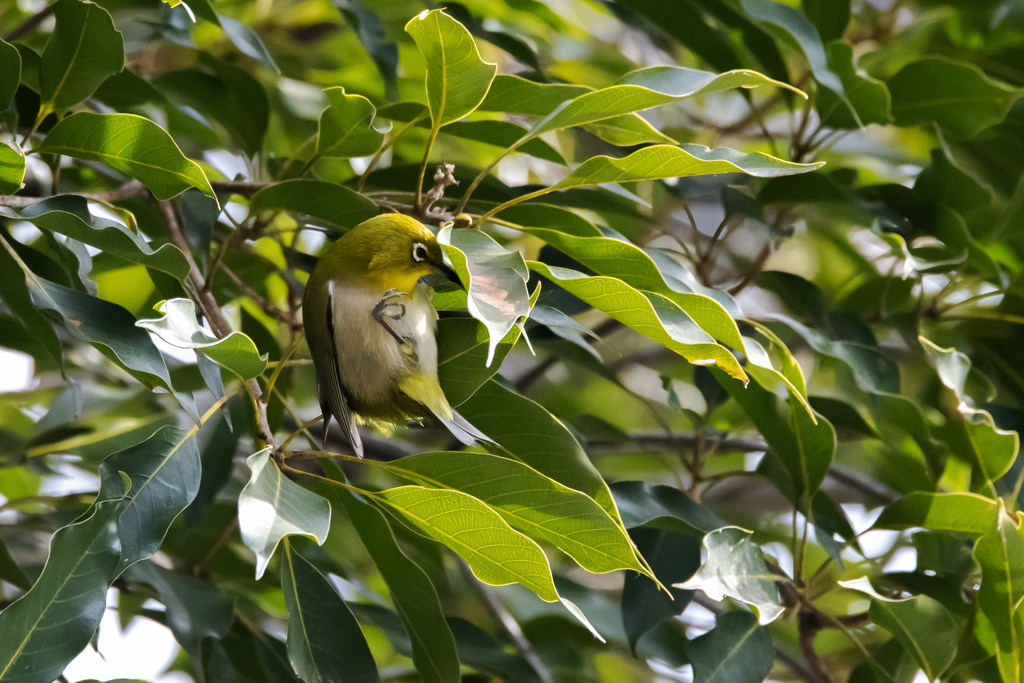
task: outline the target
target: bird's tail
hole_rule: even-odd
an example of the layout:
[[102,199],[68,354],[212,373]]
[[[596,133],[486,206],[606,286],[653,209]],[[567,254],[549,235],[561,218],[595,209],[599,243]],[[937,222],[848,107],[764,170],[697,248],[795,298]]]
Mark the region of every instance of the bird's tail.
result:
[[453,436],[466,446],[472,446],[478,443],[495,446],[500,446],[494,440],[484,434],[457,412],[453,409],[451,410],[452,416],[450,420],[435,414],[436,419],[440,422],[450,431]]

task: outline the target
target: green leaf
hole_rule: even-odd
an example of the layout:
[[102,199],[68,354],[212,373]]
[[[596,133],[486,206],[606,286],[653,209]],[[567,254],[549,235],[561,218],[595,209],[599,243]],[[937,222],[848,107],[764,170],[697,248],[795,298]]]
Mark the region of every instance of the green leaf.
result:
[[168,570],[150,561],[139,563],[130,568],[125,576],[128,581],[147,584],[155,590],[159,600],[166,608],[166,625],[195,663],[203,662],[203,640],[207,638],[222,639],[228,634],[234,619],[234,602],[220,592],[212,583]]
[[530,299],[527,287],[529,273],[520,251],[507,251],[484,232],[468,229],[453,230],[449,225],[438,233],[438,240],[459,276],[467,293],[467,306],[471,315],[486,326],[489,334],[489,342],[486,366],[491,366],[498,346],[517,322],[529,315]]
[[[121,550],[117,573],[157,552],[171,523],[194,499],[199,489],[201,478],[200,456],[194,439],[188,434],[172,427],[163,427],[142,443],[113,454],[104,460],[99,469],[101,483],[98,500],[102,501],[125,497],[122,511],[117,521]],[[132,483],[127,495],[123,494],[122,475],[127,475]]]
[[94,507],[85,519],[59,529],[50,540],[50,553],[41,575],[29,591],[0,614],[0,680],[12,683],[49,683],[59,677],[68,663],[88,645],[106,610],[106,592],[113,578],[119,555],[118,535],[115,521],[120,511],[120,502],[112,501]]
[[[170,136],[156,124],[142,117],[129,114],[100,114],[81,112],[68,117],[53,126],[41,145],[32,152],[44,154],[59,154],[78,159],[103,163],[140,181],[159,199],[169,199],[193,186],[207,194],[214,197],[212,187],[199,165],[185,157]],[[80,0],[61,0],[67,2],[77,2]]]
[[471,398],[460,406],[460,413],[475,426],[488,435],[517,458],[539,472],[567,487],[581,492],[597,502],[613,520],[620,520],[619,514],[606,483],[588,458],[582,447],[569,430],[541,405],[505,388],[493,379],[483,385]]
[[0,579],[9,583],[24,591],[28,591],[31,587],[32,583],[13,559],[10,554],[5,544],[0,539]]
[[[384,514],[375,506],[338,487],[330,487],[336,502],[340,500],[359,536],[388,586],[391,597],[409,635],[414,663],[426,683],[458,683],[460,676],[459,660],[453,635],[445,619],[435,587],[424,570],[403,552]],[[332,462],[327,471],[332,478],[342,477]]]
[[39,345],[55,362],[63,375],[64,367],[62,345],[60,340],[50,323],[33,303],[27,281],[35,282],[36,278],[29,270],[21,268],[15,252],[0,233],[0,295],[10,312],[18,319],[33,338],[32,342]]
[[40,72],[40,108],[36,121],[42,121],[49,112],[61,112],[89,98],[108,76],[122,71],[124,64],[124,47],[121,33],[115,29],[112,19],[106,10],[96,4],[79,0],[60,0],[52,6],[56,23],[41,57]]
[[[461,121],[450,124],[444,128],[444,133],[465,139],[480,142],[505,148],[510,147],[528,133],[527,129],[512,122],[489,120],[485,121]],[[565,165],[566,161],[558,151],[545,141],[541,139],[532,139],[516,149],[518,152],[526,154],[555,163]]]
[[61,234],[125,259],[169,274],[182,282],[188,277],[190,266],[184,254],[175,245],[165,244],[154,250],[142,236],[119,222],[90,215],[86,198],[74,195],[62,195],[40,201],[18,212],[5,208],[0,208],[0,216],[28,221],[40,228]]
[[468,30],[441,10],[424,10],[406,25],[405,30],[412,36],[424,58],[427,68],[426,85],[427,97],[434,130],[462,118],[475,110],[484,99],[495,75],[498,66],[483,61],[475,43]]
[[[631,650],[635,657],[637,641],[644,635],[663,622],[681,614],[692,598],[692,592],[673,588],[666,591],[660,589],[650,578],[628,571],[624,578],[621,600],[621,607],[623,624]],[[694,537],[663,530],[640,528],[630,530],[630,536],[635,542],[638,550],[650,563],[655,575],[662,584],[669,585],[689,579],[699,567],[701,556],[700,543]]]
[[1010,517],[1001,504],[994,524],[986,535],[982,536],[975,545],[974,556],[982,570],[981,587],[977,594],[978,606],[991,623],[996,637],[997,661],[1004,680],[1020,680],[1024,672],[1024,665],[1022,661],[1020,621],[1016,616],[1020,602],[1024,596],[1024,541],[1019,528],[1022,522],[1020,513]]
[[673,301],[706,332],[719,341],[738,349],[743,349],[743,343],[737,324],[720,303],[704,295],[678,291],[672,288],[650,256],[641,249],[625,241],[604,237],[578,237],[551,229],[523,227],[524,231],[539,238],[599,274],[620,279],[638,290],[658,293]]
[[361,628],[342,598],[326,579],[285,540],[281,571],[281,586],[288,612],[288,654],[295,671],[305,683],[379,683],[380,679],[375,663]]
[[25,170],[25,156],[20,152],[7,144],[0,143],[0,194],[15,194],[23,185]]
[[887,82],[892,96],[892,112],[896,126],[910,126],[934,121],[953,138],[960,140],[973,137],[983,130],[1003,121],[1012,105],[1024,91],[991,79],[975,65],[938,56],[931,56],[908,64]]
[[590,277],[576,271],[531,261],[529,267],[613,318],[672,350],[696,365],[716,365],[732,376],[746,381],[746,376],[735,357],[724,347],[718,344],[677,305],[667,297],[653,292],[645,293],[631,287],[621,280],[607,276]]
[[488,380],[496,374],[503,360],[519,339],[521,331],[519,326],[513,326],[497,346],[493,361],[487,366],[487,358],[489,350],[489,333],[486,326],[474,318],[441,318],[437,326],[438,362],[438,380],[451,406],[458,407],[467,400]]
[[158,335],[162,340],[176,347],[200,351],[223,367],[244,379],[256,377],[263,373],[267,365],[266,354],[260,355],[255,343],[246,335],[236,331],[220,340],[198,324],[194,302],[189,299],[172,299],[161,304],[157,310],[165,314],[163,318],[138,320],[135,324]]
[[512,529],[498,514],[476,498],[458,491],[434,489],[417,486],[402,486],[368,495],[396,512],[429,537],[445,545],[465,560],[479,580],[490,585],[498,586],[518,583],[530,589],[546,602],[557,602],[559,597],[554,585],[547,559],[539,546],[533,541]]
[[757,619],[749,613],[735,611],[716,616],[716,627],[686,644],[686,657],[693,663],[694,683],[760,683],[766,679],[771,671],[775,656],[775,651],[768,629],[759,625]]
[[301,214],[345,228],[350,228],[378,214],[379,210],[374,202],[349,189],[333,183],[311,180],[296,179],[273,184],[257,192],[250,202],[250,213],[268,210],[284,210]]
[[806,15],[796,9],[771,0],[741,0],[740,4],[746,15],[752,19],[778,27],[791,36],[805,56],[815,80],[841,98],[850,107],[842,80],[830,69],[824,45],[816,27]]
[[380,17],[361,0],[333,0],[333,4],[339,9],[349,27],[353,29],[360,42],[367,51],[378,70],[385,81],[389,100],[397,99],[397,89],[398,45],[387,40],[385,29]]
[[368,156],[375,153],[383,142],[384,136],[371,127],[377,110],[368,99],[359,95],[347,95],[343,87],[335,87],[324,90],[330,106],[320,116],[317,146],[317,154],[322,157],[337,157],[344,158]]
[[[817,29],[822,39],[826,42],[837,40],[842,37],[849,22],[851,13],[850,0],[802,0],[802,7],[804,12],[811,20]],[[853,97],[848,89],[848,94]]]
[[843,84],[850,103],[857,114],[856,119],[840,96],[823,86],[817,93],[815,105],[822,119],[822,125],[832,128],[851,129],[861,128],[857,121],[864,125],[871,124],[888,125],[891,120],[891,100],[888,88],[884,83],[856,70],[854,62],[853,47],[839,41],[828,44],[827,51],[829,68],[838,75]]
[[[645,119],[637,114],[627,114],[606,119],[585,125],[583,129],[608,143],[620,146],[632,146],[648,143],[668,144],[675,145],[678,141],[661,132]],[[519,151],[523,151],[540,139],[536,138],[524,144]]]
[[789,401],[782,401],[774,394],[759,384],[761,380],[744,386],[739,382],[726,376],[718,370],[711,369],[718,381],[738,403],[760,432],[772,451],[778,456],[789,475],[794,487],[793,502],[806,510],[829,470],[837,446],[836,431],[826,419],[814,415],[791,391]]
[[518,76],[501,74],[495,77],[486,97],[479,107],[480,111],[487,111],[521,115],[546,116],[556,109],[561,103],[593,91],[591,87],[583,85],[538,83]]
[[929,680],[935,680],[949,667],[956,655],[960,632],[960,628],[952,614],[936,600],[925,595],[919,595],[906,599],[894,599],[883,597],[875,591],[867,577],[837,582],[840,586],[865,593],[871,597],[870,616],[873,621],[893,634],[903,645],[920,666]]
[[235,47],[243,54],[257,60],[270,69],[279,74],[280,70],[259,36],[251,27],[240,21],[217,13],[212,6],[209,0],[189,0],[197,16],[221,28]]
[[327,500],[286,478],[274,462],[270,460],[271,448],[266,448],[250,456],[246,461],[251,473],[250,479],[239,495],[238,510],[239,527],[243,541],[256,555],[256,579],[261,578],[280,540],[289,535],[297,534],[313,537],[320,545],[326,540],[330,525],[331,509]]
[[581,94],[561,106],[557,106],[529,132],[532,137],[565,128],[595,123],[606,119],[647,109],[690,97],[735,88],[749,88],[770,84],[790,89],[806,97],[800,90],[751,70],[737,70],[719,74],[672,66],[661,66],[641,69],[625,75],[615,85]]
[[977,494],[964,492],[940,493],[912,492],[885,507],[872,527],[879,529],[905,529],[919,527],[939,531],[976,535],[986,534],[997,523],[997,502]]
[[604,573],[625,568],[647,574],[647,569],[638,562],[631,541],[622,527],[594,500],[549,478],[522,462],[484,453],[464,452],[439,452],[408,456],[386,465],[388,470],[424,486],[457,490],[474,497],[494,510],[509,524],[535,540],[548,542],[566,553],[585,569],[593,573]]
[[711,532],[704,537],[703,544],[706,554],[706,559],[694,576],[687,581],[674,585],[679,588],[703,591],[711,600],[720,601],[729,597],[751,605],[756,610],[760,624],[772,623],[783,612],[774,575],[769,572],[760,548],[751,538],[752,532],[737,527],[729,526]]
[[0,109],[5,109],[15,95],[21,81],[22,61],[18,48],[0,39],[0,65],[2,65],[2,74],[0,74]]
[[626,528],[634,528],[642,526],[652,526],[678,531],[699,537],[725,526],[724,522],[708,509],[695,501],[675,487],[651,484],[638,481],[620,481],[611,485],[611,489]]
[[199,56],[200,64],[213,73],[192,69],[169,72],[154,79],[153,83],[159,90],[221,124],[249,157],[261,150],[269,121],[269,103],[266,93],[258,80],[240,68],[201,52]]

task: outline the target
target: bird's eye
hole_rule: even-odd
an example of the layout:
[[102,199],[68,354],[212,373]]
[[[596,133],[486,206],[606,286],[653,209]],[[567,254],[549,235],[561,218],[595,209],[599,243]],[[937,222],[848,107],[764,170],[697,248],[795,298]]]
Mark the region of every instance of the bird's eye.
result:
[[417,262],[422,262],[426,260],[428,256],[428,252],[426,246],[421,243],[415,243],[413,247],[412,253],[413,259]]

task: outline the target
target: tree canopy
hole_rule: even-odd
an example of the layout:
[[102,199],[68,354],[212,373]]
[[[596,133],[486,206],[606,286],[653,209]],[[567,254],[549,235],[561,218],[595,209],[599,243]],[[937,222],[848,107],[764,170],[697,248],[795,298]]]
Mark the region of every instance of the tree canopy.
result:
[[[95,639],[104,613],[166,625],[182,650],[172,666],[199,683],[553,682],[871,683],[1024,681],[1024,475],[1017,432],[1024,416],[1024,66],[1024,5],[1010,0],[470,0],[438,4],[396,0],[27,0],[0,7],[0,346],[33,366],[30,385],[0,395],[0,683],[50,683]],[[439,381],[451,405],[497,444],[465,448],[429,420],[387,434],[363,427],[364,460],[353,456],[336,424],[322,441],[315,373],[302,332],[302,290],[319,255],[345,231],[384,211],[412,215],[433,229],[464,288],[437,286]]]

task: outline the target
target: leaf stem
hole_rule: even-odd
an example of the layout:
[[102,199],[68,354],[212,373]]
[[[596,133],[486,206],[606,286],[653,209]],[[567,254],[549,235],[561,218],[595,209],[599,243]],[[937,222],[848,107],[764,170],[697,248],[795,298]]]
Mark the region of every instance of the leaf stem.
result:
[[[475,177],[468,187],[456,209],[455,214],[462,213],[475,190],[500,161],[515,151],[522,145],[532,139],[531,135],[527,134],[518,140],[509,147],[504,150],[486,167]],[[497,209],[485,214],[481,221],[498,212],[505,205],[501,205]]]
[[419,210],[423,201],[423,186],[426,170],[429,163],[430,155],[441,126],[433,126],[429,135],[421,164],[420,166],[416,188],[415,205],[416,209]]
[[[409,122],[392,135],[387,140],[374,155],[370,161],[366,169],[360,176],[357,182],[356,190],[361,193],[370,174],[376,167],[385,152],[392,147],[400,136],[423,120],[427,118],[427,114],[422,114]],[[423,177],[421,176],[420,184],[422,185]]]

